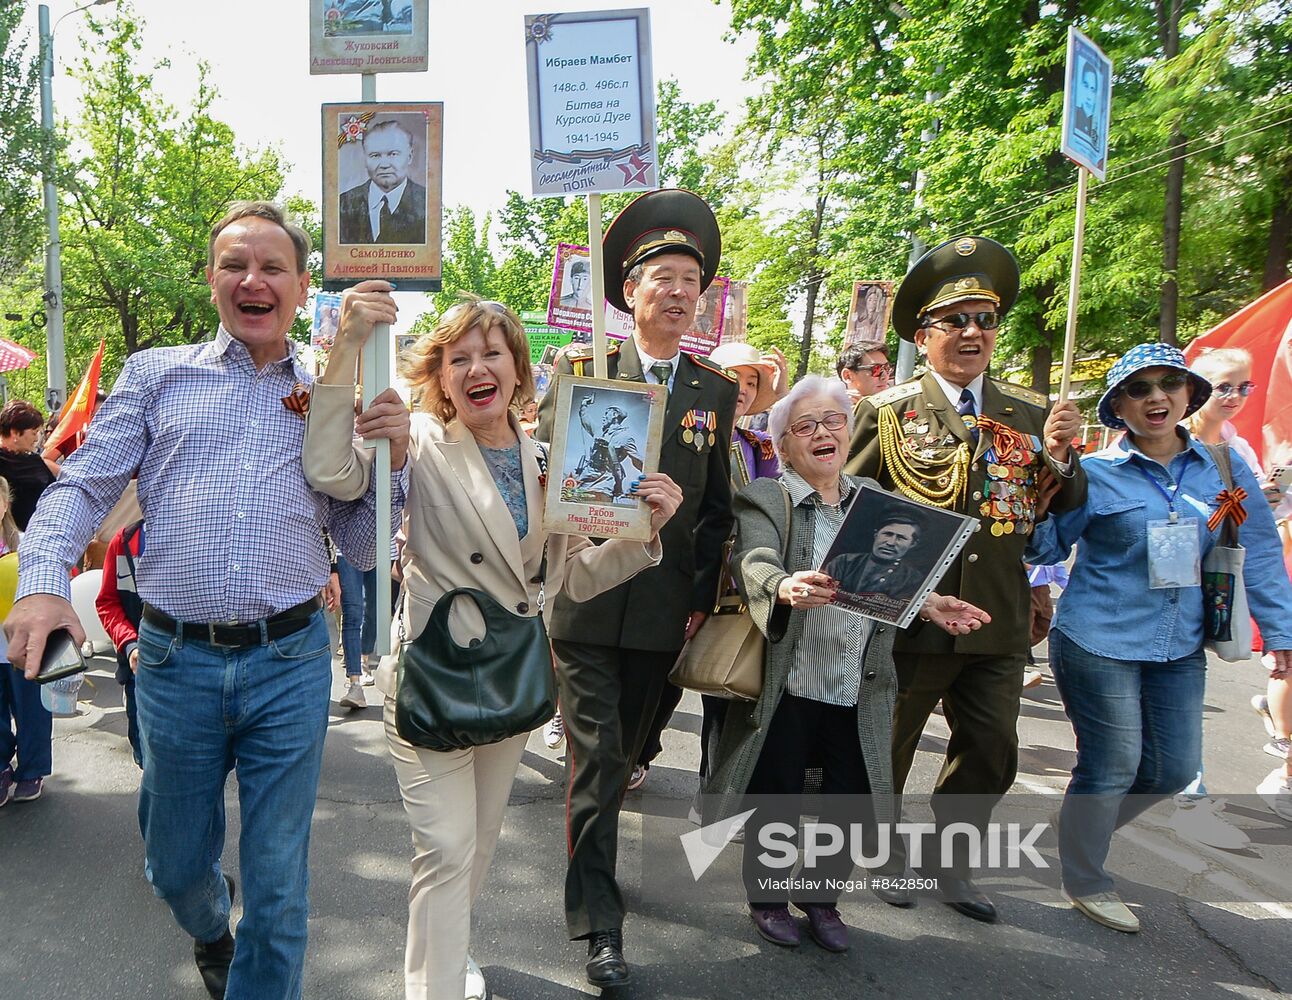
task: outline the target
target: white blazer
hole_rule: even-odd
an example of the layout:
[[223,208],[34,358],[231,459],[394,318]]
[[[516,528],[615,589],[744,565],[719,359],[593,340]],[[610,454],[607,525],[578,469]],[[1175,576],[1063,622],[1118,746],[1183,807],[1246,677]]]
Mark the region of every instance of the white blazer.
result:
[[[658,537],[648,544],[614,539],[597,545],[583,537],[542,532],[543,499],[538,446],[522,431],[514,413],[508,417],[519,438],[529,524],[528,534],[522,540],[473,435],[458,419],[445,424],[431,414],[414,413],[409,450],[409,484],[403,519],[401,564],[404,578],[404,642],[420,634],[438,597],[451,590],[465,586],[485,591],[511,612],[524,615],[538,614],[539,574],[545,540],[547,544],[544,619],[549,618],[556,594],[563,590],[576,603],[587,600],[626,581],[641,570],[659,563],[663,551]],[[353,387],[314,383],[301,461],[311,487],[342,500],[357,499],[367,491],[372,464],[372,452],[353,443]],[[483,635],[483,622],[474,603],[459,599],[450,613],[450,631],[460,644]],[[375,682],[384,693],[394,696],[396,656],[384,658]]]

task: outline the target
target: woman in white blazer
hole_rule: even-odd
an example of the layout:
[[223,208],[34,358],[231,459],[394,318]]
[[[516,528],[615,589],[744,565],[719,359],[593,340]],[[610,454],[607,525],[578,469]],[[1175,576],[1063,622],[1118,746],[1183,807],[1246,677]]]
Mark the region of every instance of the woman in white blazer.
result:
[[[562,588],[577,602],[611,589],[661,558],[658,530],[681,504],[681,490],[664,474],[641,477],[634,491],[651,505],[654,534],[648,543],[612,540],[596,546],[584,538],[542,532],[543,488],[539,448],[521,429],[515,408],[535,394],[528,347],[520,319],[502,304],[472,299],[449,309],[411,351],[403,371],[422,402],[412,421],[401,562],[406,596],[403,607],[405,638],[418,636],[439,596],[464,585],[482,590],[519,615],[538,614],[540,564],[546,542],[545,614]],[[527,741],[526,734],[467,750],[438,752],[415,747],[399,737],[394,724],[396,657],[386,657],[375,680],[385,697],[384,726],[415,843],[405,973],[407,1000],[456,1000],[485,995],[483,978],[468,953],[471,908],[494,852],[509,792]],[[347,323],[347,313],[389,323],[393,306],[384,283],[366,282],[343,299],[341,327],[324,376],[314,385],[303,452],[304,469],[312,486],[334,497],[353,500],[367,489],[371,462],[353,444],[353,376],[366,322]],[[483,622],[474,603],[458,600],[450,616],[450,630],[460,644],[483,634]]]

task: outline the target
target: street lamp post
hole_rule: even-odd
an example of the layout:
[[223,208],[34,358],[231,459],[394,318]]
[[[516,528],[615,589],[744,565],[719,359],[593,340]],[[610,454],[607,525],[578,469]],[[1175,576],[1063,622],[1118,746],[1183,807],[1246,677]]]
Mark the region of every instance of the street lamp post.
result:
[[51,414],[61,409],[66,399],[66,372],[64,334],[64,309],[61,266],[61,248],[59,230],[59,211],[55,181],[56,159],[55,151],[52,85],[54,59],[53,54],[53,32],[65,17],[81,11],[113,0],[93,0],[65,14],[51,29],[48,6],[42,3],[37,10],[40,46],[40,76],[41,122],[44,135],[42,167],[45,211],[48,237],[46,256],[44,301],[47,319],[46,332],[47,376],[46,404]]

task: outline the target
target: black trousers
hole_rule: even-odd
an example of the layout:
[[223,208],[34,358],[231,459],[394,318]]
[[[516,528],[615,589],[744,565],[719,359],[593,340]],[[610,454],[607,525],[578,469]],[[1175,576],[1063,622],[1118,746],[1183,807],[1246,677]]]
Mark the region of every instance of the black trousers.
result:
[[[1015,782],[1018,760],[1017,724],[1026,654],[971,655],[898,653],[895,657],[899,686],[893,725],[893,768],[895,792],[902,793],[922,733],[932,711],[940,701],[950,733],[945,759],[933,790],[932,806],[938,831],[951,824],[968,823],[983,832],[989,823],[994,806]],[[953,857],[922,866],[935,875],[934,868],[958,878],[970,878],[967,845],[957,837]],[[905,863],[898,841],[890,873],[903,870]]]
[[[721,736],[721,730],[729,700],[702,694],[703,713],[700,743],[700,759],[698,774],[702,781],[707,781],[710,776],[710,761],[716,754]],[[648,767],[662,751],[662,735],[678,705],[683,694],[683,689],[667,682],[661,695],[659,705],[636,763]]]
[[[874,817],[868,798],[870,786],[859,738],[856,706],[837,706],[785,693],[779,701],[746,794],[771,798],[751,801],[758,809],[746,828],[743,875],[750,904],[763,907],[784,906],[792,894],[786,889],[764,887],[793,874],[792,869],[774,867],[759,859],[765,850],[759,843],[761,828],[776,821],[794,827],[794,837],[777,839],[798,844],[797,830],[802,811],[804,771],[811,759],[824,769],[817,819],[823,823],[834,823],[846,830],[851,822],[873,827]],[[843,850],[810,868],[805,864],[799,875],[816,880],[846,880],[854,867],[846,842]],[[840,890],[823,888],[809,894],[795,893],[795,902],[836,903]]]
[[619,814],[632,763],[637,760],[646,741],[670,670],[679,652],[642,651],[554,640],[560,705],[568,742],[566,758],[567,798],[566,826],[569,857],[565,888],[566,928],[571,939],[585,938],[598,931],[622,928],[625,906],[615,878]]

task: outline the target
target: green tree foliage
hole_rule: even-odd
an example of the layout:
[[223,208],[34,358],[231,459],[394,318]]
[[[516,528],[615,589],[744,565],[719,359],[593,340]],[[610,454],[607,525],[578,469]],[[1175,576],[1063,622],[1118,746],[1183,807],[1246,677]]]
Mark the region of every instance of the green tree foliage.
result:
[[6,283],[38,253],[41,245],[41,197],[38,179],[41,172],[42,137],[37,114],[35,45],[22,35],[20,27],[24,9],[22,4],[0,4],[0,132],[5,137],[0,149],[0,283]]
[[732,0],[732,26],[756,42],[749,73],[760,88],[741,127],[774,169],[763,169],[753,204],[786,203],[786,177],[794,208],[781,210],[761,273],[778,273],[802,318],[797,330],[799,372],[819,364],[808,352],[828,353],[854,280],[902,276],[913,237],[928,245],[969,230],[1013,246],[1023,268],[1023,293],[997,344],[997,370],[1029,371],[1037,388],[1049,389],[1051,362],[1062,344],[1072,247],[1076,168],[1058,154],[1066,32],[1074,22],[1105,48],[1116,63],[1109,182],[1092,186],[1088,209],[1079,334],[1080,351],[1106,354],[1152,337],[1190,336],[1286,277],[1292,224],[1289,139],[1292,4],[1251,0],[1135,0],[1131,3],[1108,0],[1011,0],[990,4],[913,0],[898,4],[821,0]]
[[108,22],[90,21],[94,57],[83,57],[78,72],[84,90],[80,118],[69,126],[77,156],[70,160],[62,215],[69,357],[92,350],[102,336],[109,342],[104,371],[117,368],[123,356],[146,347],[198,342],[212,334],[218,322],[205,279],[208,233],[232,200],[276,197],[282,185],[283,167],[276,150],[241,151],[231,128],[210,113],[217,96],[207,67],[199,63],[198,88],[190,107],[181,113],[157,94],[150,73],[138,70],[140,21],[126,8]]

